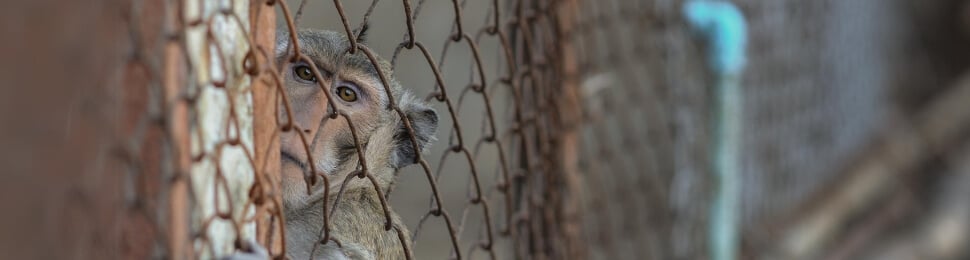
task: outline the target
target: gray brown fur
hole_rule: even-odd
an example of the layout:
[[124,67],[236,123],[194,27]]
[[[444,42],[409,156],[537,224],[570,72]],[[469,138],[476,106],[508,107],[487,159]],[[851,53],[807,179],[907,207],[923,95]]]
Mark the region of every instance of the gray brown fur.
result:
[[[311,149],[315,162],[309,162],[298,136],[291,132],[281,134],[283,193],[286,221],[286,249],[290,259],[405,259],[404,247],[410,247],[410,235],[399,216],[391,209],[392,224],[403,231],[406,243],[402,245],[395,230],[384,230],[385,217],[378,195],[370,181],[354,177],[349,181],[330,220],[330,233],[343,247],[339,247],[333,242],[319,245],[312,258],[310,253],[323,225],[324,204],[329,211],[344,180],[358,169],[359,159],[349,127],[343,118],[327,119],[329,112],[328,103],[319,86],[295,78],[292,71],[298,64],[291,63],[282,69],[286,91],[292,105],[295,124],[306,131],[307,140],[317,140]],[[395,111],[388,109],[388,99],[375,67],[362,51],[351,54],[347,53],[349,42],[342,33],[301,28],[298,33],[301,52],[312,59],[324,77],[323,81],[332,94],[337,109],[349,114],[358,133],[370,174],[374,176],[382,192],[389,190],[398,169],[414,163],[415,156],[433,140],[438,123],[437,114],[427,105],[416,99],[395,80],[389,64],[381,59],[378,65],[388,78],[391,93],[398,105],[409,117],[419,144],[418,151],[414,149],[403,123]],[[340,60],[339,78],[356,84],[363,94],[357,102],[342,102],[334,93],[328,73],[337,70]],[[302,174],[310,171],[310,164],[317,166],[317,171],[325,173],[331,183],[324,188],[320,179],[308,195]],[[290,57],[289,37],[284,30],[277,38],[277,59],[280,65]],[[281,106],[281,118],[287,118]],[[323,201],[324,193],[329,195],[328,201]]]

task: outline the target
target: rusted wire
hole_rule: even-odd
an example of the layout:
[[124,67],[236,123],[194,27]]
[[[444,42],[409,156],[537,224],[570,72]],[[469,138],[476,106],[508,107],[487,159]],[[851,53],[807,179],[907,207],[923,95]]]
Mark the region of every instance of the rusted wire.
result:
[[[416,22],[425,1],[402,0],[400,8],[404,11],[405,36],[392,55],[392,69],[399,53],[418,51],[431,72],[427,77],[435,81],[428,100],[445,108],[446,117],[451,119],[448,141],[439,163],[452,159],[466,162],[464,173],[469,178],[467,200],[456,216],[445,205],[439,181],[443,170],[440,166],[433,169],[424,155],[418,154],[415,159],[429,184],[431,204],[424,218],[405,222],[415,224],[412,237],[405,236],[404,228],[392,224],[388,199],[393,189],[382,190],[368,169],[362,140],[352,116],[336,108],[329,90],[325,92],[329,114],[318,123],[320,128],[334,120],[344,120],[351,131],[359,161],[358,171],[342,180],[333,203],[328,198],[329,191],[324,191],[324,223],[315,246],[330,243],[341,244],[330,235],[332,217],[348,182],[360,178],[367,179],[376,191],[384,216],[384,223],[371,223],[396,233],[403,246],[406,239],[418,240],[426,220],[438,218],[446,225],[452,258],[469,258],[478,253],[484,253],[494,260],[514,255],[519,258],[555,259],[566,258],[565,250],[556,247],[562,233],[557,231],[561,218],[556,193],[561,192],[556,171],[562,168],[555,159],[559,130],[562,126],[558,106],[565,105],[554,100],[564,90],[558,89],[567,77],[563,77],[557,56],[563,53],[557,47],[557,0],[490,1],[488,10],[466,10],[466,1],[451,0],[452,32],[444,39],[418,39]],[[320,69],[302,53],[302,46],[296,41],[297,27],[307,1],[301,1],[294,18],[286,1],[267,0],[259,3],[280,10],[286,26],[279,29],[290,32],[288,57],[277,65],[272,49],[259,46],[243,19],[226,7],[207,17],[188,17],[185,11],[187,0],[175,1],[170,23],[177,25],[166,31],[163,43],[178,46],[182,62],[179,72],[191,79],[195,77],[185,41],[188,29],[204,29],[206,45],[215,55],[219,77],[180,86],[175,100],[167,101],[161,96],[152,96],[162,107],[161,111],[143,116],[159,120],[141,120],[140,127],[168,129],[175,108],[186,108],[190,124],[200,125],[201,118],[195,108],[204,87],[225,90],[236,68],[226,56],[213,28],[217,20],[226,19],[239,28],[249,46],[242,67],[246,74],[273,88],[275,118],[268,123],[275,124],[274,139],[287,135],[296,135],[309,161],[315,161],[311,152],[320,137],[319,133],[307,137],[307,126],[296,125],[293,119],[295,111],[282,87],[282,73],[289,63],[302,61],[309,64],[314,77],[323,78]],[[190,163],[213,162],[217,165],[213,185],[216,213],[203,221],[201,230],[183,239],[164,237],[166,224],[156,221],[158,241],[178,241],[195,256],[197,248],[215,254],[215,249],[205,229],[217,221],[230,221],[234,234],[239,235],[246,224],[257,221],[255,217],[235,221],[232,215],[239,207],[256,209],[272,219],[269,235],[258,240],[264,243],[284,236],[284,220],[279,187],[267,162],[256,166],[256,156],[264,158],[274,151],[258,154],[241,145],[240,119],[234,115],[243,106],[228,98],[228,118],[221,123],[226,140],[216,140],[215,151],[187,154]],[[334,0],[332,6],[339,16],[342,29],[350,43],[346,54],[363,53],[376,69],[388,100],[387,112],[399,116],[415,150],[419,150],[415,129],[391,92],[389,75],[377,61],[377,53],[358,41],[360,31],[378,4],[394,5],[396,1],[372,1],[358,24],[352,21],[340,0]],[[242,205],[225,204],[229,194],[226,171],[218,166],[224,149],[241,147],[255,175],[247,202]],[[470,76],[466,85],[446,84],[443,64],[452,43],[468,48],[472,62],[468,66]],[[471,135],[461,122],[463,105],[476,99],[483,103],[481,135]],[[311,162],[304,178],[307,190],[321,183],[326,187],[335,182]],[[193,186],[186,169],[175,167],[158,189],[165,190],[178,185]],[[487,151],[494,152],[497,159],[493,180],[489,180],[476,158]],[[465,18],[467,12],[487,12],[481,28],[470,28]],[[132,60],[153,63],[149,50],[139,46],[132,55]],[[494,54],[500,61],[498,72],[486,71],[484,59]],[[480,46],[484,41],[493,41],[499,48],[497,53],[484,53]],[[439,41],[446,46],[439,57],[430,52],[429,43]],[[286,252],[265,244],[274,260],[286,258]],[[187,189],[190,206],[207,197]],[[496,110],[498,101],[507,103],[513,112],[504,116]],[[163,82],[161,69],[152,67],[150,73],[153,81]],[[478,232],[478,241],[464,241],[465,233]],[[128,154],[133,168],[139,166],[138,154]],[[201,140],[205,135],[197,128],[188,134]],[[150,198],[139,195],[134,204],[147,204]],[[173,151],[190,151],[180,140]],[[321,81],[317,86],[324,90],[334,88]],[[237,239],[236,247],[243,251],[247,245]],[[403,248],[409,258],[417,248]],[[136,146],[122,153],[137,153],[141,148]],[[133,39],[140,38],[137,28],[132,28]],[[170,138],[189,138],[170,133]],[[177,246],[169,245],[163,247],[170,251]],[[332,75],[341,74],[338,66]],[[131,136],[132,140],[140,140],[141,136]],[[154,215],[147,208],[144,215]],[[163,93],[161,88],[152,92]]]
[[[287,259],[286,222],[278,160],[281,138],[292,138],[309,162],[320,160],[311,152],[329,136],[311,129],[346,123],[358,160],[350,175],[337,178],[315,163],[307,163],[299,193],[323,186],[320,225],[313,250],[347,244],[331,231],[344,230],[331,223],[350,198],[348,187],[373,188],[380,211],[368,228],[380,228],[400,241],[406,257],[420,259],[446,256],[457,259],[707,259],[708,208],[715,180],[708,177],[710,92],[698,50],[679,15],[683,0],[374,0],[358,3],[349,1],[261,0],[243,1],[135,0],[119,2],[123,21],[117,73],[102,77],[125,88],[107,88],[106,108],[120,107],[104,127],[120,133],[106,149],[120,167],[117,183],[122,197],[121,232],[110,229],[97,232],[121,233],[122,258],[194,259],[223,254],[227,247],[247,252],[255,241],[267,249],[272,259]],[[745,172],[739,225],[745,259],[766,246],[791,221],[781,218],[813,209],[806,201],[832,181],[839,181],[839,165],[852,163],[848,157],[857,156],[888,115],[884,87],[867,86],[871,80],[826,67],[835,58],[806,59],[806,55],[851,53],[855,49],[836,46],[845,32],[812,26],[805,17],[819,20],[838,1],[758,3],[752,0],[734,0],[752,23],[752,70],[772,75],[741,78],[754,94],[745,97],[746,124],[758,131],[744,131]],[[305,8],[316,5],[334,12],[332,28],[346,36],[348,48],[341,54],[365,58],[375,69],[388,103],[381,112],[399,119],[414,151],[420,151],[415,126],[391,90],[394,80],[409,81],[393,71],[417,74],[420,84],[406,84],[441,117],[436,143],[385,187],[367,157],[366,124],[338,106],[332,94],[340,79],[316,83],[328,102],[317,106],[327,113],[309,126],[295,120],[300,112],[284,87],[286,70],[293,63],[306,63],[314,77],[341,76],[341,68],[317,68],[296,36],[300,26],[318,26],[301,20],[317,13]],[[373,31],[394,34],[387,51],[363,41],[364,27],[394,19],[395,27]],[[265,127],[268,140],[247,144],[247,117],[238,114],[260,109],[272,112],[252,123]],[[288,33],[286,56],[278,60],[275,47],[261,42],[276,35],[259,35],[257,28],[276,28]],[[240,202],[233,166],[252,170],[253,185],[245,188]],[[214,91],[224,117],[210,121],[202,110]],[[255,105],[232,98],[268,91],[268,104]],[[74,207],[90,215],[92,199],[79,190]],[[859,81],[867,84],[838,91],[836,81]],[[804,43],[795,51],[782,39],[794,35]],[[421,203],[401,206],[395,198],[418,196]],[[393,223],[392,209],[415,210]],[[281,14],[276,21],[253,20],[261,14]],[[249,4],[250,14],[240,14],[230,5]],[[211,165],[211,172],[199,174],[193,167]],[[227,156],[240,161],[239,165],[222,165]],[[234,89],[245,81],[261,87]],[[389,58],[390,68],[378,63],[379,57]],[[242,35],[228,44],[225,34]],[[207,129],[221,137],[210,141]],[[405,185],[417,181],[417,192]],[[228,244],[221,235],[236,239]],[[213,235],[210,228],[226,233]]]
[[[199,129],[188,135],[179,135],[179,128],[192,124],[199,125],[200,118],[195,109],[202,88],[210,87],[223,90],[230,78],[237,74],[228,57],[223,55],[224,48],[216,38],[213,27],[217,19],[223,20],[245,37],[248,48],[243,68],[249,75],[267,75],[272,72],[261,61],[274,60],[270,57],[256,58],[258,52],[266,56],[265,50],[258,51],[253,36],[241,18],[228,7],[222,7],[207,18],[186,16],[187,1],[173,1],[166,10],[175,10],[175,14],[161,15],[162,22],[156,31],[141,31],[145,27],[138,27],[143,21],[135,19],[148,7],[133,4],[130,16],[132,42],[140,42],[148,35],[155,35],[156,42],[134,46],[131,61],[150,64],[147,104],[158,104],[157,108],[149,109],[134,129],[156,129],[162,132],[165,139],[162,152],[168,152],[167,161],[154,162],[163,172],[155,180],[144,179],[145,183],[161,194],[142,193],[133,198],[132,205],[157,205],[157,209],[138,207],[131,208],[144,211],[144,215],[151,216],[155,237],[154,248],[136,248],[132,251],[154,252],[163,258],[199,257],[197,248],[214,255],[215,251],[207,232],[209,226],[217,220],[229,222],[236,237],[235,247],[246,247],[239,238],[243,226],[254,221],[254,218],[234,219],[232,212],[251,207],[270,215],[276,220],[283,220],[279,201],[274,198],[280,191],[272,185],[268,185],[271,179],[264,167],[256,167],[255,153],[242,145],[240,121],[236,116],[240,106],[228,95],[226,100],[228,117],[221,123],[224,140],[215,140],[213,153],[187,154],[190,134],[202,140],[203,136]],[[170,226],[169,218],[182,218],[188,216],[174,215],[169,212],[186,212],[183,207],[196,204],[205,196],[195,193],[192,188],[179,191],[175,187],[193,187],[192,180],[188,175],[188,165],[180,163],[181,158],[189,158],[188,162],[212,161],[216,165],[212,193],[215,212],[211,217],[202,220],[197,232],[184,237],[171,237],[187,226]],[[222,152],[231,148],[240,148],[253,172],[254,185],[249,189],[249,197],[244,205],[225,204],[230,195],[225,171],[219,163]],[[186,42],[187,30],[203,29],[205,45],[215,54],[218,77],[214,77],[205,82],[173,83],[180,80],[191,82],[191,78],[170,78],[171,72],[180,75],[191,75],[194,70],[189,60]],[[145,143],[146,135],[136,133],[123,138],[136,145],[127,150],[125,158],[139,158],[141,153],[157,149],[157,143]],[[166,58],[164,62],[177,62],[162,66],[163,46],[173,46],[174,60]],[[174,200],[179,192],[186,192],[189,204],[180,204]],[[135,168],[150,162],[131,161],[130,165]],[[283,233],[282,222],[276,222],[275,232]],[[166,86],[178,86],[178,89],[167,89]],[[186,112],[186,117],[180,117],[181,111]],[[177,252],[176,247],[188,251]],[[200,10],[205,10],[199,0]]]

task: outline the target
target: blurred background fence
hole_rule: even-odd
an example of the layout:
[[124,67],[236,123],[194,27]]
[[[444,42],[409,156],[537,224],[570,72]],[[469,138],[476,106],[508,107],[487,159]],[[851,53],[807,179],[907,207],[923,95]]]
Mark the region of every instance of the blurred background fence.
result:
[[[275,115],[279,94],[272,62],[274,30],[289,30],[288,24],[347,33],[371,24],[367,49],[390,60],[397,80],[434,105],[440,116],[438,140],[424,157],[424,165],[404,168],[387,198],[412,232],[414,258],[577,259],[709,259],[710,209],[718,185],[711,173],[716,76],[706,68],[707,46],[689,29],[682,14],[683,0],[521,0],[299,1],[103,0],[79,2],[43,0],[8,3],[1,9],[3,41],[0,146],[5,178],[0,193],[9,210],[2,216],[0,248],[11,258],[210,258],[248,247],[245,241],[256,241],[280,255],[277,138],[290,132]],[[970,251],[970,69],[970,0],[763,1],[737,0],[748,25],[748,64],[739,81],[745,97],[741,112],[739,259],[968,259]]]

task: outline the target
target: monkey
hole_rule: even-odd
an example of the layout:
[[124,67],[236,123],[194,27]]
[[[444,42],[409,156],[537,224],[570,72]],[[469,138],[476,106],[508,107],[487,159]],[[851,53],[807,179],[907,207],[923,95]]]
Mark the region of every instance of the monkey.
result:
[[[285,62],[293,56],[288,30],[281,30],[277,35],[276,61],[281,67],[284,88],[290,105],[292,118],[288,118],[284,103],[279,108],[281,121],[290,120],[300,130],[295,134],[281,134],[280,141],[282,199],[284,208],[286,253],[290,259],[406,259],[404,247],[410,248],[410,234],[400,217],[388,206],[393,229],[385,230],[385,214],[376,189],[368,178],[357,178],[361,160],[350,124],[342,116],[349,117],[364,155],[368,173],[373,176],[381,193],[389,191],[399,169],[416,163],[417,158],[435,139],[438,123],[438,115],[432,107],[414,96],[395,79],[391,66],[387,61],[375,55],[376,65],[362,51],[348,52],[351,45],[346,35],[340,32],[312,29],[299,29],[296,38],[302,54],[309,58],[311,65],[302,60]],[[329,234],[335,241],[319,241],[324,222],[324,214],[331,214]],[[304,176],[313,174],[313,170],[329,178],[325,185],[321,177],[316,177],[316,185],[308,188]],[[389,106],[391,97],[404,114],[414,134],[413,138],[401,116]],[[379,68],[386,75],[390,98],[378,72]],[[298,134],[302,134],[309,145],[309,157],[303,142]],[[362,40],[366,29],[364,25],[357,38]],[[329,91],[334,104],[330,104],[324,91]],[[403,234],[403,245],[395,229],[400,229]],[[312,66],[316,66],[319,74],[314,73]],[[330,117],[339,111],[340,116]]]

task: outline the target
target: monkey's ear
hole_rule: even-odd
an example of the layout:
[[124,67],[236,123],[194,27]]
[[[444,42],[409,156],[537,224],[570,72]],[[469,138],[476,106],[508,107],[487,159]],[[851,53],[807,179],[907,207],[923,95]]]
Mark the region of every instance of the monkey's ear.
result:
[[433,109],[420,105],[412,105],[405,112],[409,120],[414,133],[414,138],[417,142],[417,146],[418,150],[415,150],[415,146],[412,141],[411,136],[403,121],[399,125],[394,137],[396,144],[392,163],[395,168],[401,168],[416,163],[417,154],[421,152],[434,140],[438,124],[438,118],[437,113]]

